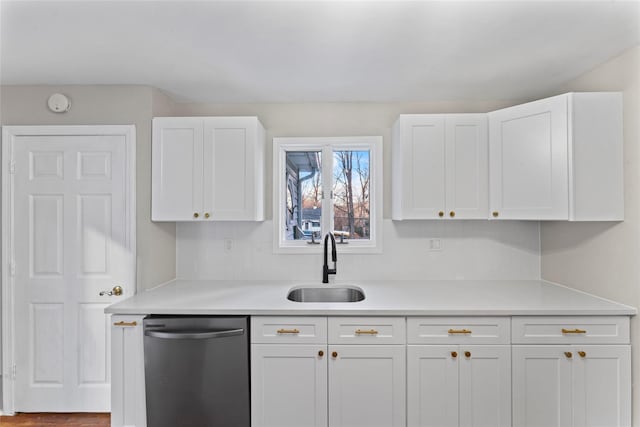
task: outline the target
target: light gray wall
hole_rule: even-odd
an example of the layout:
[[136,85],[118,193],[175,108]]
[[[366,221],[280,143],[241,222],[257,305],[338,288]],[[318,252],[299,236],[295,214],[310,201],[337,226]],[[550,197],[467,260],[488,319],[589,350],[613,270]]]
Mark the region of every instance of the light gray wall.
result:
[[[636,47],[613,59],[560,88],[559,92],[574,91],[622,91],[624,98],[624,167],[625,193],[625,221],[618,223],[579,223],[557,222],[541,223],[541,274],[544,279],[560,283],[591,293],[640,308],[640,131],[639,127],[640,113],[640,47]],[[634,426],[640,426],[640,394],[637,390],[637,385],[640,380],[640,352],[637,347],[640,342],[640,328],[636,318],[632,322],[633,368],[633,381],[636,385],[634,396]]]
[[[165,95],[153,88],[144,86],[86,86],[82,85],[50,86],[3,86],[0,90],[1,125],[75,125],[134,124],[136,128],[136,166],[137,218],[136,222],[137,234],[137,290],[146,289],[175,278],[175,225],[170,223],[152,223],[150,219],[151,183],[151,120],[155,109],[163,113],[170,112],[170,102]],[[49,96],[57,92],[65,94],[71,98],[71,110],[64,114],[57,114],[49,111],[46,103]]]

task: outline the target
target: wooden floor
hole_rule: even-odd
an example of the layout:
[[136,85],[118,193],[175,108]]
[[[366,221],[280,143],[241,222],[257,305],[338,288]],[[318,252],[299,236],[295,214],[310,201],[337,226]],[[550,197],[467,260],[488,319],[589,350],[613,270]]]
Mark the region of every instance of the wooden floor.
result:
[[106,413],[97,414],[93,413],[67,414],[39,413],[32,413],[28,414],[22,413],[14,416],[0,416],[0,426],[5,427],[49,427],[53,426],[68,427],[110,427],[110,414]]

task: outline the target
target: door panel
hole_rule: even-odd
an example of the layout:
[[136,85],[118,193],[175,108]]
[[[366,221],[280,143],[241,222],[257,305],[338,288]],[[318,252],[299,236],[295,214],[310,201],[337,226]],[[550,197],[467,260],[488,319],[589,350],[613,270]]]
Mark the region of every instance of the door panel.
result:
[[203,118],[158,118],[153,120],[153,137],[154,141],[152,152],[152,180],[154,184],[152,188],[152,221],[171,221],[192,220],[194,213],[202,214],[203,180]]
[[563,95],[496,111],[489,114],[490,126],[490,185],[491,211],[499,212],[499,218],[508,219],[541,219],[545,220],[558,219],[568,219],[568,147],[567,98]]
[[401,157],[408,160],[402,165],[402,170],[397,172],[403,174],[403,214],[406,219],[413,219],[438,218],[438,212],[445,210],[445,121],[444,116],[418,116],[405,119],[402,125],[402,150]]
[[488,215],[488,140],[487,119],[485,114],[465,114],[461,115],[451,115],[446,118],[446,141],[447,157],[446,166],[447,216],[451,212],[455,212],[455,218],[476,219],[486,219]]
[[513,378],[513,427],[564,427],[573,425],[572,402],[572,383],[571,362],[565,355],[562,346],[513,346],[512,350]]
[[510,359],[511,347],[506,346],[461,346],[460,357],[460,427],[482,426],[503,427],[511,427],[511,368]]
[[[9,150],[16,169],[11,176],[13,187],[11,204],[13,256],[15,273],[12,278],[14,295],[15,372],[15,411],[40,412],[110,411],[109,363],[110,331],[104,309],[107,305],[133,293],[135,286],[135,255],[132,251],[131,221],[135,221],[128,206],[127,197],[132,193],[128,186],[132,171],[127,171],[129,142],[125,133],[114,135],[101,135],[96,131],[87,134],[12,136]],[[124,296],[99,296],[100,291],[112,289],[116,284],[124,288]]]
[[[329,366],[329,425],[333,427],[404,427],[406,422],[405,388],[406,380],[406,346],[388,345],[379,346],[373,345],[333,345],[328,347],[330,355]],[[332,352],[336,352],[335,358]]]
[[458,386],[459,380],[458,357],[459,350],[457,346],[422,345],[418,346],[409,345],[407,349],[407,419],[409,427],[458,427],[459,423]]
[[279,344],[251,344],[252,423],[252,427],[327,427],[327,378],[326,345],[300,344],[295,345]]

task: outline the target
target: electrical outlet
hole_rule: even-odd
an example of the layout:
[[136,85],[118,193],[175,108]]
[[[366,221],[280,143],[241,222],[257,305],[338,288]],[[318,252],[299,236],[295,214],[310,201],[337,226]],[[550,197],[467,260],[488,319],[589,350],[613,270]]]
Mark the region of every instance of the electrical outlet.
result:
[[428,250],[431,251],[442,251],[443,247],[443,243],[441,239],[435,238],[433,238],[428,240]]

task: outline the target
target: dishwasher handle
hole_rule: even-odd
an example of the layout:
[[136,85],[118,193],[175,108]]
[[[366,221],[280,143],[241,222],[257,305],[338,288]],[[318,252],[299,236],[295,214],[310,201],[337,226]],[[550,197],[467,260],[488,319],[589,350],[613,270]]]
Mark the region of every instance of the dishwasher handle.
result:
[[237,328],[239,329],[221,330],[184,331],[176,330],[145,330],[144,335],[150,337],[164,339],[186,339],[197,340],[218,338],[242,335],[244,334],[244,328]]

